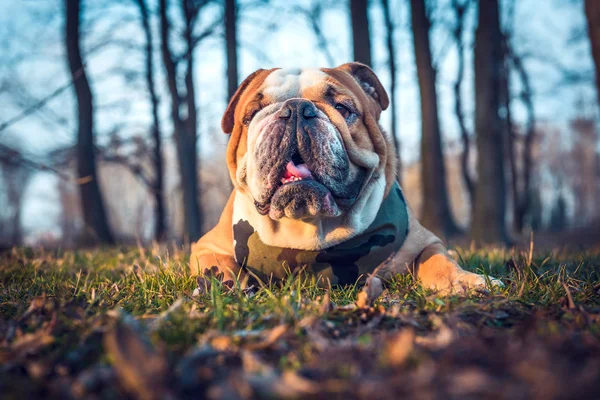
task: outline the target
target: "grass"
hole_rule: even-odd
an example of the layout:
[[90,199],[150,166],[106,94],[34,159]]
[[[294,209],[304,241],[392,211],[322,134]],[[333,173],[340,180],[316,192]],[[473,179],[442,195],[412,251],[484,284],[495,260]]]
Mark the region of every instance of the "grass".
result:
[[443,297],[424,289],[408,275],[395,277],[373,307],[356,308],[358,286],[326,290],[310,279],[292,279],[267,285],[251,296],[238,289],[224,294],[216,283],[206,296],[193,297],[196,281],[188,275],[186,250],[158,248],[114,248],[72,252],[19,249],[0,255],[0,392],[3,398],[180,398],[197,397],[220,398],[397,398],[403,396],[423,398],[578,398],[593,397],[600,389],[600,252],[542,253],[501,249],[474,250],[455,249],[463,268],[503,279],[505,286],[488,292]]

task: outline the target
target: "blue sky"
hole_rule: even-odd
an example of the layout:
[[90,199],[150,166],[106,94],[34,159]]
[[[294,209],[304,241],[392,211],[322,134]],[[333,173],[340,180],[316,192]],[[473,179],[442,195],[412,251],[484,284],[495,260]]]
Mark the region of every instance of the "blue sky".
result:
[[[575,32],[585,26],[582,3],[568,0],[515,0],[514,45],[518,52],[527,55],[526,66],[532,78],[537,118],[561,126],[580,111],[574,106],[580,97],[591,103],[595,100],[593,81],[575,85],[561,85],[562,76],[554,65],[560,65],[591,77],[592,65],[588,40],[570,40]],[[84,51],[91,52],[87,58],[88,74],[93,86],[96,109],[96,132],[100,141],[105,141],[114,130],[125,136],[146,132],[150,115],[143,79],[127,79],[128,70],[141,70],[143,58],[141,53],[120,43],[106,45],[107,39],[143,44],[143,37],[137,23],[137,10],[131,0],[115,1],[87,0],[84,25],[85,32]],[[23,106],[43,97],[68,81],[67,67],[64,58],[62,0],[0,0],[0,97],[0,123],[19,113]],[[243,0],[238,37],[240,41],[240,79],[258,68],[328,66],[325,55],[320,52],[307,20],[293,11],[293,5],[310,5],[308,0],[297,1],[273,0],[270,7],[256,7]],[[224,48],[220,36],[206,39],[196,50],[196,87],[200,112],[200,149],[205,158],[213,151],[222,152],[227,138],[220,134],[220,117],[226,105]],[[397,28],[395,39],[398,50],[398,104],[392,105],[398,116],[403,160],[417,160],[420,135],[419,99],[407,0],[392,0],[395,9],[394,18]],[[27,155],[40,160],[47,151],[74,143],[75,133],[75,106],[72,92],[68,90],[49,103],[46,109],[0,133],[0,141],[21,147]],[[452,86],[456,72],[456,54],[446,23],[452,23],[452,16],[446,6],[449,0],[438,0],[438,9],[448,11],[435,13],[436,21],[447,21],[435,25],[431,35],[432,51],[439,67],[438,74],[439,109],[444,139],[451,140],[458,138],[457,124],[452,109],[454,100]],[[52,221],[57,214],[53,179],[46,174],[38,174],[28,189],[27,211],[23,221],[29,229],[39,229],[39,220]],[[349,18],[343,2],[331,2],[332,6],[324,12],[322,23],[335,63],[340,64],[351,60],[351,40],[348,25]],[[372,0],[370,10],[374,68],[387,88],[390,82],[385,64],[387,60],[380,2]],[[473,96],[472,52],[468,51],[464,86],[465,110],[470,125],[474,109]],[[169,131],[168,105],[160,61],[157,57],[158,81],[163,99],[161,113],[165,133]],[[206,26],[218,16],[220,11],[216,4],[204,12],[199,27]],[[467,43],[471,43],[475,12],[473,7],[467,19]],[[523,107],[515,104],[514,111],[517,120],[523,120]],[[384,126],[389,126],[390,110],[382,116]],[[276,30],[266,29],[274,24]]]

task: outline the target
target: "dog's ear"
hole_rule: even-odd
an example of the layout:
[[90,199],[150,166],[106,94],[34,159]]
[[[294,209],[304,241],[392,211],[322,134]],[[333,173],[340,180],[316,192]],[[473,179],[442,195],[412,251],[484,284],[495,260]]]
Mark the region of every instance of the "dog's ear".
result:
[[231,99],[222,118],[221,124],[223,132],[227,134],[232,133],[235,122],[235,111],[242,96],[252,84],[256,83],[259,77],[265,78],[272,70],[259,69],[248,76],[240,85]]
[[376,75],[371,68],[364,64],[357,62],[352,62],[343,64],[335,68],[348,72],[354,78],[369,97],[375,100],[382,110],[388,109],[389,103],[389,99],[386,91]]

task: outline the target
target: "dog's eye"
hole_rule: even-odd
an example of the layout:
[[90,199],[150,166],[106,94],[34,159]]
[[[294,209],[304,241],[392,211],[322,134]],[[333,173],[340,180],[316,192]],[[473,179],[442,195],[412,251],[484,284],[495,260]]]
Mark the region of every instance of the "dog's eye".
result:
[[346,119],[348,119],[353,113],[349,108],[343,104],[339,103],[338,102],[335,106],[335,109]]
[[262,108],[256,108],[248,111],[243,118],[243,124],[245,125],[249,125],[252,120],[261,109]]

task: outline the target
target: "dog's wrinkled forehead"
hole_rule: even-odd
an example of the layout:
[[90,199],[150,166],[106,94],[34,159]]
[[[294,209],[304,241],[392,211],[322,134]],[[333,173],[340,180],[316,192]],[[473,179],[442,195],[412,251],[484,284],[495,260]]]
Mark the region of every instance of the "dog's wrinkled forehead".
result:
[[326,73],[318,69],[281,69],[273,71],[265,80],[262,87],[262,92],[274,102],[280,102],[291,98],[302,97],[302,94],[308,89],[323,85],[327,82],[328,76]]

